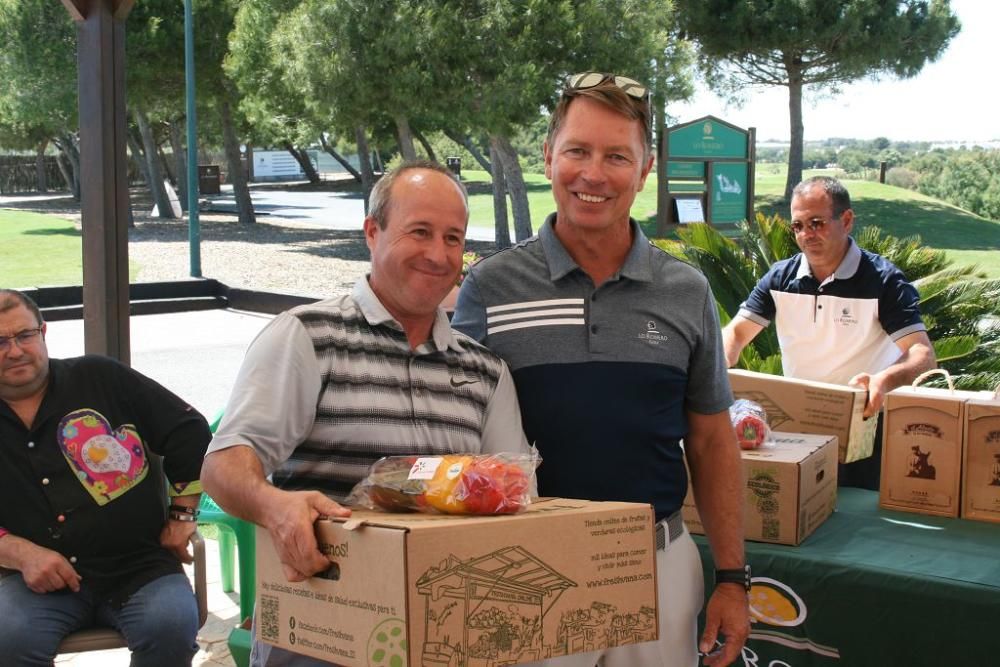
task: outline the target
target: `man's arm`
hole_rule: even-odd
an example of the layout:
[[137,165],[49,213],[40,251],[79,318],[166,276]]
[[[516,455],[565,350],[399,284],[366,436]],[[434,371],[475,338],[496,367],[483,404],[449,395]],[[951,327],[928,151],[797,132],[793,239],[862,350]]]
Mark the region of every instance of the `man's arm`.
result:
[[[742,468],[740,452],[727,410],[711,415],[701,414],[688,410],[689,432],[684,444],[696,504],[710,544],[716,569],[740,569],[744,567]],[[750,621],[747,595],[741,584],[721,583],[712,592],[706,610],[706,626],[699,643],[700,651],[710,652],[720,632],[725,638],[725,648],[718,656],[705,658],[705,665],[727,665],[737,659],[748,636]]]
[[738,314],[722,330],[722,337],[727,366],[731,368],[735,366],[743,349],[765,328],[761,325]]
[[935,368],[937,364],[932,344],[926,331],[917,331],[895,341],[902,353],[897,361],[882,371],[874,374],[861,373],[853,377],[848,384],[864,387],[868,392],[868,401],[864,411],[864,417],[868,418],[878,413],[884,403],[885,395],[896,388],[910,383],[923,372]]
[[285,491],[275,487],[267,481],[259,458],[251,447],[238,445],[210,453],[205,459],[202,470],[202,482],[207,493],[228,513],[263,527],[269,532],[284,568],[286,578],[290,581],[301,581],[329,567],[329,560],[319,552],[314,531],[314,522],[322,516],[349,517],[350,510],[329,499],[319,491]]
[[35,544],[28,540],[5,532],[0,538],[0,567],[20,571],[26,584],[31,591],[40,594],[57,591],[66,588],[79,593],[81,577],[65,557],[59,553]]

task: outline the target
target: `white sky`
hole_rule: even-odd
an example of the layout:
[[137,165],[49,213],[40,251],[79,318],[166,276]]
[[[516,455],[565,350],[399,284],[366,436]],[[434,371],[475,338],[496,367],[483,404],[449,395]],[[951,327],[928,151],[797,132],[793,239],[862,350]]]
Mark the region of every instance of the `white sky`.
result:
[[[982,142],[1000,140],[1000,3],[993,0],[952,0],[951,5],[962,24],[961,30],[938,60],[925,66],[915,78],[907,80],[862,81],[845,87],[840,95],[820,97],[806,89],[803,113],[806,140],[818,140],[833,137],[868,139],[883,136],[893,140],[910,140]],[[727,108],[722,100],[701,87],[691,103],[668,105],[667,111],[682,123],[710,114],[742,127],[757,127],[757,141],[779,140],[787,142],[789,135],[787,101],[787,88],[754,89],[743,108]]]

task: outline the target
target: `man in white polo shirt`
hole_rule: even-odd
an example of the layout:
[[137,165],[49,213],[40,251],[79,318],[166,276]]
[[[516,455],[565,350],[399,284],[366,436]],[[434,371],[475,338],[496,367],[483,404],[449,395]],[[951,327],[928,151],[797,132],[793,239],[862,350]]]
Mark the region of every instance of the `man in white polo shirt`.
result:
[[[854,220],[849,193],[837,179],[818,175],[795,186],[791,204],[791,227],[801,253],[775,263],[758,284],[722,333],[728,365],[735,365],[743,348],[774,319],[780,344],[784,375],[802,379],[860,386],[869,392],[864,414],[867,419],[878,414],[887,392],[912,381],[920,372],[936,367],[935,355],[919,312],[917,292],[897,267],[883,257],[860,249],[850,236]],[[882,449],[878,435],[873,457],[840,467],[840,485],[878,489]]]

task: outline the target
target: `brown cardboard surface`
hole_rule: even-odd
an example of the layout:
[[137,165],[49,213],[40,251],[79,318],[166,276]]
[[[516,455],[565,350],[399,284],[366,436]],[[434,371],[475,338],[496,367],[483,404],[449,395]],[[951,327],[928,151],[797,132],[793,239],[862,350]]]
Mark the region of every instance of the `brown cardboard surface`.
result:
[[841,385],[802,380],[735,369],[730,369],[729,378],[735,397],[754,401],[762,405],[767,413],[769,425],[774,430],[836,436],[839,444],[839,462],[849,463],[872,455],[877,420],[863,418],[866,396],[864,389]]
[[[771,442],[755,450],[742,450],[744,502],[744,535],[747,540],[797,545],[816,529],[834,510],[836,503],[837,481],[837,441],[835,436],[823,435],[773,432]],[[690,533],[705,534],[694,501],[693,493],[690,488],[683,506],[683,517]]]
[[975,398],[969,400],[966,405],[962,493],[963,497],[961,514],[963,518],[1000,523],[1000,398]]
[[477,667],[516,663],[657,639],[655,552],[652,509],[648,505],[542,498],[522,514],[500,517],[452,517],[424,514],[389,514],[356,509],[350,520],[317,521],[317,539],[332,561],[333,578],[314,577],[303,583],[287,583],[268,533],[257,529],[258,633],[263,641],[349,667],[373,664],[446,665],[460,664]]
[[958,517],[960,508],[960,493],[965,411],[966,401],[983,396],[980,392],[958,391],[920,387],[901,387],[886,395],[882,470],[880,488],[880,506],[889,509],[943,516]]

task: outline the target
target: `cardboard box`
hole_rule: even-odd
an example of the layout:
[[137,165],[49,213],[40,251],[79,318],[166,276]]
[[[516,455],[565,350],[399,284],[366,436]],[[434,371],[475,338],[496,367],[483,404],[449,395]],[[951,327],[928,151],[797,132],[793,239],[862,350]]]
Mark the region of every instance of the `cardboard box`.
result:
[[730,369],[729,378],[735,396],[757,402],[766,410],[771,430],[836,436],[839,444],[838,460],[843,464],[872,456],[877,419],[864,420],[863,415],[866,399],[866,390],[848,386],[802,380],[735,369]]
[[287,583],[268,532],[257,529],[257,636],[267,643],[346,666],[389,665],[465,665],[472,667],[507,665],[657,639],[658,629],[656,593],[654,518],[650,505],[543,498],[519,515],[496,517],[454,517],[424,514],[389,514],[356,509],[349,520],[320,520],[316,529],[320,547],[332,562],[330,572],[301,583]]
[[[749,540],[794,545],[799,544],[831,515],[835,508],[837,495],[837,439],[833,436],[824,435],[772,432],[773,442],[755,450],[742,450],[743,472],[745,538]],[[693,492],[690,487],[681,512],[690,533],[705,534],[694,501]]]
[[965,425],[961,516],[965,518],[1000,523],[1000,398],[994,396],[967,400]]
[[961,391],[922,387],[900,387],[886,395],[883,453],[880,489],[880,507],[924,514],[954,517],[959,516],[964,427],[966,402],[974,398],[982,398],[981,392]]

